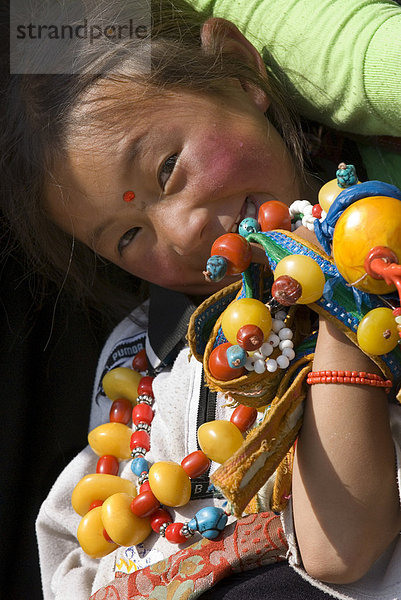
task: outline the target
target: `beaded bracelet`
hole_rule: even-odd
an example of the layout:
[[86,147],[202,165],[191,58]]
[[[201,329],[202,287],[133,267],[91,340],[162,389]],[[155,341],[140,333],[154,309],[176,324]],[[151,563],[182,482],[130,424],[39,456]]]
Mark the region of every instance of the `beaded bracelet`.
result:
[[311,385],[321,383],[345,383],[367,385],[386,388],[387,393],[392,386],[391,380],[386,380],[382,378],[377,374],[364,372],[339,370],[322,370],[320,371],[313,371],[308,374],[307,383]]

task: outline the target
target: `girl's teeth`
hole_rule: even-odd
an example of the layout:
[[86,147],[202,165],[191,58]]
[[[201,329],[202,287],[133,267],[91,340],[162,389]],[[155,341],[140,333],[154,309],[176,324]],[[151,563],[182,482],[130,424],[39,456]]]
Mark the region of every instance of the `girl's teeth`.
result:
[[246,208],[245,217],[249,217],[254,218],[256,217],[256,207],[253,202],[247,199],[246,204]]

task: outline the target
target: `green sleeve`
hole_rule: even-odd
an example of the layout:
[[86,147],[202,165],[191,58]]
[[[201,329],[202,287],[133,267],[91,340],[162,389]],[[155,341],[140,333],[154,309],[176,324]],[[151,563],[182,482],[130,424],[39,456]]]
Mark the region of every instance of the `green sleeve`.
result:
[[267,47],[274,62],[278,62],[288,79],[288,91],[292,95],[298,109],[306,117],[317,120],[335,128],[359,134],[401,136],[401,98],[400,83],[401,61],[401,7],[391,0],[189,0],[194,7],[228,19],[235,23],[262,54],[268,63],[270,59],[265,51]]

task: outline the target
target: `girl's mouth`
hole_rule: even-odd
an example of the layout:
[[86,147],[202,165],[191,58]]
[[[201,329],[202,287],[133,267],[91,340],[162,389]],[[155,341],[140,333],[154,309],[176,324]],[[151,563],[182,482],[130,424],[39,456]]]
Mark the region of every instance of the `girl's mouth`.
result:
[[243,205],[230,231],[232,233],[238,233],[238,227],[242,220],[248,217],[255,218],[256,220],[258,214],[259,206],[257,200],[252,196],[247,196]]

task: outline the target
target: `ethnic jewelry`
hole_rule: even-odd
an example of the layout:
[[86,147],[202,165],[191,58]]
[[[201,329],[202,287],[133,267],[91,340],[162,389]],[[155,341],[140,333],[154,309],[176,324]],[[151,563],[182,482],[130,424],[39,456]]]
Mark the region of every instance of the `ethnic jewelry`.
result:
[[308,374],[307,383],[311,385],[322,383],[333,383],[366,385],[385,388],[387,393],[392,386],[391,380],[386,380],[376,374],[372,373],[354,371],[334,370],[320,370],[322,371],[311,372]]
[[[79,526],[77,536],[83,550],[92,557],[99,558],[111,552],[119,546],[136,545],[148,537],[152,530],[173,543],[183,543],[197,532],[209,539],[215,539],[227,524],[227,514],[223,509],[212,506],[201,508],[188,523],[174,523],[170,513],[160,505],[175,507],[184,505],[190,500],[191,492],[190,479],[198,477],[208,470],[211,459],[223,463],[243,442],[243,432],[250,428],[256,419],[257,410],[240,405],[233,411],[230,421],[213,421],[202,425],[198,432],[198,439],[202,450],[195,451],[184,458],[180,464],[170,461],[155,462],[151,467],[145,457],[150,448],[151,425],[154,418],[152,377],[143,376],[131,369],[120,367],[108,372],[102,380],[104,391],[113,401],[110,411],[110,423],[97,427],[88,436],[89,444],[99,457],[95,474],[84,477],[75,487],[72,497],[73,508],[83,517]],[[138,479],[138,493],[131,481],[118,477],[119,461],[132,457],[131,469]],[[133,367],[145,370],[146,358],[143,351],[133,359]],[[136,430],[132,433],[128,425],[131,419]]]

